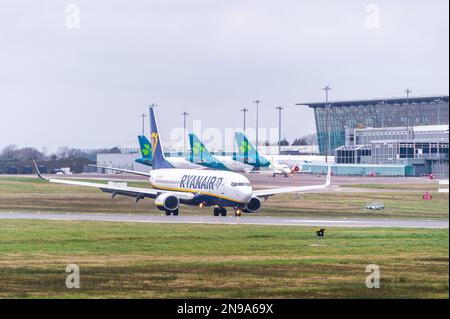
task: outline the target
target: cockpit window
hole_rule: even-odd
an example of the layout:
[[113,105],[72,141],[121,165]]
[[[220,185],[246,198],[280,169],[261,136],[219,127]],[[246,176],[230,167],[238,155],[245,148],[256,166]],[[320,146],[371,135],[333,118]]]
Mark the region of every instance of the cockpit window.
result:
[[232,187],[243,186],[251,186],[251,184],[249,183],[244,182],[240,182],[236,183],[237,182],[232,182],[231,185]]

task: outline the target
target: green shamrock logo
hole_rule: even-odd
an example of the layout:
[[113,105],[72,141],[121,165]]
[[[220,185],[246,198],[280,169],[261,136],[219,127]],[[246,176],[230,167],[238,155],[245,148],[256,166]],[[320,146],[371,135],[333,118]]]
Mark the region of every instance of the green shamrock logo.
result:
[[195,142],[193,146],[193,151],[195,155],[196,153],[196,155],[205,150],[204,146],[199,142]]
[[151,148],[149,144],[147,143],[143,145],[142,154],[145,156],[149,155]]
[[239,150],[243,153],[248,152],[250,150],[252,150],[252,146],[246,141],[242,141],[241,144],[241,146],[239,146]]

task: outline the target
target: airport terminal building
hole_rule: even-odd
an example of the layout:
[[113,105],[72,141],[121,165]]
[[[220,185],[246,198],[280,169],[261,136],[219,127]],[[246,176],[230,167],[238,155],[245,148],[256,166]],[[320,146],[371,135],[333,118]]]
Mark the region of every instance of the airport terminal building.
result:
[[347,164],[367,164],[390,165],[396,164],[410,166],[413,168],[407,174],[417,176],[432,174],[440,176],[448,176],[448,167],[449,125],[428,125],[424,126],[387,128],[346,129],[345,140],[345,145],[335,149],[336,163]]
[[329,155],[333,154],[333,150],[345,144],[345,132],[346,128],[366,128],[409,127],[413,126],[449,124],[449,96],[428,96],[424,97],[396,98],[359,100],[312,103],[297,103],[297,105],[304,105],[308,106],[314,110],[319,150],[324,156],[329,148]]
[[[382,175],[385,167],[390,173],[385,175],[412,176],[419,176],[433,174],[440,176],[448,176],[449,104],[449,96],[429,96],[421,97],[343,101],[328,103],[300,103],[296,105],[307,105],[314,109],[319,149],[321,154],[335,155],[336,164],[347,167],[350,175],[351,171],[366,172],[373,170],[373,174]],[[396,165],[397,171],[392,173]],[[358,170],[356,166],[362,168]]]

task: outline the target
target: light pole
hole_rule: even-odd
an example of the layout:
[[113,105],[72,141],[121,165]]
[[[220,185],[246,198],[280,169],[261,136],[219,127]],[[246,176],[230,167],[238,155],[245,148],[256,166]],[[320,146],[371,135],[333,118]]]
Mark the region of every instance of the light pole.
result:
[[324,90],[326,95],[326,103],[325,107],[326,115],[326,120],[327,130],[326,128],[327,134],[327,143],[326,158],[326,163],[328,163],[328,157],[330,150],[331,146],[330,131],[329,127],[330,125],[329,121],[328,98],[328,93],[332,88],[328,85],[325,87],[321,89]]
[[145,134],[145,117],[146,117],[148,116],[144,113],[143,113],[139,116],[142,117],[142,136],[146,135]]
[[281,112],[283,109],[284,108],[280,106],[275,108],[279,111],[279,127],[278,132],[279,130],[278,134],[279,132],[278,141],[278,148],[279,156],[281,153]]
[[412,89],[410,88],[408,88],[403,91],[406,93],[407,105],[407,127],[409,131],[410,121],[410,109],[409,105],[410,103],[409,101],[410,93],[412,93]]
[[383,100],[383,101],[376,103],[380,106],[381,110],[381,127],[384,128],[384,107],[386,103],[386,100]]
[[259,122],[259,103],[261,103],[261,101],[257,99],[253,102],[256,104],[256,154],[258,151],[258,147],[259,141],[258,142],[259,137],[258,134],[259,126],[258,128]]
[[440,122],[440,107],[441,97],[437,98],[439,99],[434,100],[435,103],[437,103],[437,115],[438,125],[442,124]]
[[239,111],[242,111],[243,113],[243,129],[245,135],[246,127],[246,113],[248,112],[248,108],[245,108],[245,107]]
[[406,93],[407,97],[407,103],[409,106],[409,96],[411,92],[412,94],[412,89],[410,88],[406,88],[404,92]]
[[188,112],[184,111],[180,114],[183,116],[183,129],[184,127],[183,136],[183,156],[184,156],[186,148],[186,118],[189,114]]

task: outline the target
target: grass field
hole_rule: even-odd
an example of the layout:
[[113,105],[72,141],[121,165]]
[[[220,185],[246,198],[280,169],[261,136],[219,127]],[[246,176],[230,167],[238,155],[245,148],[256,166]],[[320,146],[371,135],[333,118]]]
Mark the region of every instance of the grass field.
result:
[[[324,245],[316,245],[314,229],[302,227],[223,225],[136,224],[122,223],[12,220],[2,220],[0,224],[0,297],[7,298],[132,298],[195,298],[199,297],[256,298],[448,298],[448,273],[449,269],[448,230],[418,229],[349,229],[333,228],[327,229]],[[365,288],[366,265],[376,263],[381,269],[381,286],[378,290]],[[67,264],[76,264],[80,267],[81,289],[66,289],[65,284]]]
[[[325,194],[284,195],[272,197],[265,203],[260,215],[286,215],[302,217],[339,217],[418,218],[448,218],[449,214],[448,201],[448,194],[437,193],[435,184],[403,184],[389,185],[365,184],[346,186],[355,188],[355,192],[332,192]],[[95,189],[56,184],[52,184],[33,178],[0,177],[0,211],[67,212],[86,212],[148,214],[160,214],[153,204],[153,200],[147,199],[135,204],[132,198],[118,197],[112,200],[109,195]],[[211,208],[194,208],[183,206],[180,214],[201,214],[212,215]],[[384,202],[386,210],[366,212],[363,208],[369,202]],[[422,198],[424,188],[433,194],[433,200],[425,202]],[[148,186],[146,182],[133,182],[128,185],[141,187]],[[358,187],[371,190],[366,192]]]
[[[301,227],[230,225],[156,224],[99,222],[7,220],[0,220],[0,298],[132,298],[195,298],[199,297],[252,298],[448,298],[448,273],[449,269],[448,230],[418,229],[360,229],[328,228],[324,244],[317,245],[313,228]],[[426,185],[403,186],[375,185],[349,185],[356,191],[277,196],[269,199],[260,215],[283,215],[316,217],[433,218],[448,218],[448,194],[439,194],[432,188],[433,201],[423,201],[421,196]],[[109,195],[94,189],[51,184],[32,178],[0,177],[0,211],[133,213],[159,214],[152,201],[147,199],[135,204],[133,199],[120,197],[111,200]],[[366,266],[373,263],[379,265],[381,272],[381,289],[369,289],[365,288]],[[67,264],[78,264],[81,271],[81,289],[66,289],[65,284]],[[368,213],[363,211],[365,204],[373,201],[384,202],[386,210]],[[183,208],[182,214],[211,214],[210,208]],[[136,182],[128,185],[144,187],[146,183]]]

